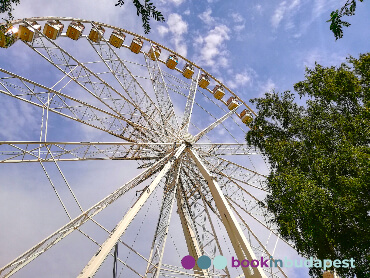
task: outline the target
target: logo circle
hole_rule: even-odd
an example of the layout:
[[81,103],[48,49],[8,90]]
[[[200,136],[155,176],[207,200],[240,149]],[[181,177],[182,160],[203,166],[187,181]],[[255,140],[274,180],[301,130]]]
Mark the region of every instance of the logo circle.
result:
[[216,256],[213,261],[213,264],[215,268],[220,270],[224,269],[227,265],[227,259],[223,256],[219,255],[221,256]]
[[197,261],[197,264],[200,269],[208,269],[211,265],[211,260],[208,256],[202,255],[204,256],[200,256]]
[[195,265],[195,260],[192,256],[188,255],[184,257],[183,258],[181,261],[182,266],[186,269],[192,269]]

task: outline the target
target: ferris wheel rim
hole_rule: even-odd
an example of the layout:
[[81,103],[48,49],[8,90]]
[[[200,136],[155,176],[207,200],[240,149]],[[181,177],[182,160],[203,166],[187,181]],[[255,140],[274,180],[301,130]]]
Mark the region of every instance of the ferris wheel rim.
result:
[[133,32],[126,29],[101,22],[100,22],[79,18],[68,17],[50,16],[47,17],[33,17],[20,19],[12,20],[6,23],[0,23],[0,25],[7,25],[18,24],[28,20],[37,21],[57,20],[70,22],[73,21],[79,21],[83,23],[90,23],[99,25],[115,30],[122,31],[135,37],[138,37],[148,42],[156,45],[179,57],[183,60],[191,64],[198,69],[202,71],[206,74],[217,83],[219,84],[231,94],[235,97],[255,116],[258,114],[248,105],[247,105],[245,101],[237,95],[227,86],[215,77],[200,66],[188,59],[182,55],[163,45],[158,43],[157,42],[146,37]]

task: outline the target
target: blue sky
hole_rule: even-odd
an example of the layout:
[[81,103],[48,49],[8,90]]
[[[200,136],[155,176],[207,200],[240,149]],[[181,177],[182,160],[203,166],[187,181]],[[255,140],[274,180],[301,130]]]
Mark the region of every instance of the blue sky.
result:
[[[369,50],[370,22],[368,3],[359,3],[356,15],[348,19],[352,26],[344,30],[344,37],[336,42],[326,22],[332,10],[339,8],[346,1],[323,0],[248,1],[238,0],[233,1],[211,0],[152,0],[166,18],[166,23],[158,23],[151,20],[151,33],[145,36],[174,50],[208,71],[246,101],[273,89],[280,91],[293,90],[293,84],[304,79],[304,67],[313,67],[316,62],[326,66],[339,65],[350,55],[355,57]],[[0,265],[3,265],[68,221],[38,164],[34,164],[23,167],[13,164],[0,167],[0,220],[8,228],[0,228]],[[14,18],[23,18],[37,16],[58,16],[88,19],[120,27],[144,35],[140,20],[130,0],[122,7],[114,7],[115,1],[90,0],[72,1],[21,0],[21,4],[14,11]],[[101,164],[96,162],[78,163],[78,172],[73,165],[61,163],[70,183],[74,185],[83,207],[87,208],[111,192],[137,172],[135,163],[112,161]],[[39,140],[40,111],[26,105],[10,101],[5,96],[0,96],[3,107],[0,111],[0,140]],[[25,277],[33,270],[41,277],[50,277],[50,272],[55,273],[66,268],[79,269],[96,249],[92,244],[86,243],[68,257],[64,255],[69,249],[68,244],[55,248],[62,254],[39,258],[40,262],[14,277]],[[32,56],[20,49],[15,46],[5,51],[0,48],[0,66],[44,84],[48,83],[53,71],[48,72],[40,57]],[[75,123],[67,123],[54,115],[50,115],[49,140],[92,141],[112,141],[116,139]],[[109,226],[114,225],[122,215],[121,206],[128,206],[135,196],[134,192],[129,198],[130,202],[122,200],[97,219]],[[306,269],[288,269],[289,277],[308,277]],[[291,249],[279,245],[282,257],[299,258]],[[67,240],[71,245],[80,244],[81,238],[75,236]],[[83,54],[84,48],[78,44],[77,51]],[[56,169],[49,165],[49,171],[57,173]],[[43,265],[49,265],[49,272],[43,270]],[[103,234],[96,233],[97,238],[103,238]],[[73,208],[75,215],[79,211]],[[64,264],[58,262],[64,259]],[[106,270],[111,271],[107,265]]]

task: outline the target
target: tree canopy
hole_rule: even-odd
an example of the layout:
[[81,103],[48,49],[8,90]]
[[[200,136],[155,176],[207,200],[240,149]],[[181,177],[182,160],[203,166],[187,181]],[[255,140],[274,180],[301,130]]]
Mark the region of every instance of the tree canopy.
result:
[[[278,225],[282,237],[293,242],[300,255],[322,259],[354,259],[356,268],[336,268],[337,273],[342,277],[370,277],[370,119],[370,53],[360,55],[358,59],[350,57],[347,64],[343,64],[339,67],[324,67],[318,64],[312,69],[306,68],[305,80],[295,84],[294,88],[302,100],[306,99],[305,105],[296,104],[294,94],[288,91],[281,94],[273,92],[252,100],[257,106],[258,114],[252,123],[246,139],[248,143],[257,147],[265,154],[273,168],[266,181],[270,193],[264,201],[275,217],[273,221]],[[320,268],[310,268],[310,274],[314,277],[322,277]]]
[[[351,24],[345,21],[341,20],[343,16],[351,16],[355,14],[356,7],[357,5],[356,0],[347,0],[346,4],[339,10],[338,8],[336,11],[332,11],[330,17],[330,19],[326,22],[331,22],[330,27],[330,29],[333,33],[336,39],[337,40],[343,37],[343,27],[349,27]],[[359,0],[357,1],[363,2],[363,0]]]

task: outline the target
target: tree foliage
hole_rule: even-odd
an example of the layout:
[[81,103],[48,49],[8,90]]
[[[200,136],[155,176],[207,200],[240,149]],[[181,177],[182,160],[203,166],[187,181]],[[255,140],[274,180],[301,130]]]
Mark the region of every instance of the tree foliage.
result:
[[0,13],[6,13],[8,18],[9,19],[13,19],[13,17],[12,13],[14,5],[18,5],[20,2],[20,0],[0,0]]
[[[314,69],[306,69],[305,80],[294,85],[295,90],[301,98],[306,98],[305,106],[297,104],[293,93],[288,91],[283,93],[266,93],[264,97],[253,99],[259,112],[252,124],[246,138],[248,143],[261,149],[268,159],[273,168],[266,181],[270,193],[264,201],[275,217],[272,221],[278,224],[281,235],[287,240],[293,242],[299,253],[306,257],[313,257],[319,259],[355,259],[355,268],[336,268],[339,277],[370,277],[370,111],[370,53],[360,55],[359,59],[350,57],[347,64],[343,64],[339,67],[326,67],[316,64]],[[322,277],[320,268],[310,268],[310,274],[314,277]]]
[[[161,12],[157,11],[155,6],[149,1],[151,0],[144,0],[144,5],[139,2],[141,1],[137,0],[132,0],[132,1],[135,6],[137,10],[137,15],[139,16],[141,15],[144,30],[145,34],[149,33],[151,28],[149,23],[150,17],[154,18],[156,21],[163,22],[165,21],[165,19]],[[118,0],[116,6],[121,6],[124,4],[124,0]]]
[[[342,21],[342,17],[345,16],[351,16],[355,14],[356,6],[356,0],[347,0],[347,1],[343,7],[339,10],[333,11],[330,16],[330,19],[326,22],[331,22],[330,27],[330,29],[333,33],[336,39],[336,40],[343,37],[343,27],[349,27],[351,24],[345,21]],[[357,1],[363,2],[363,0],[359,0]]]

